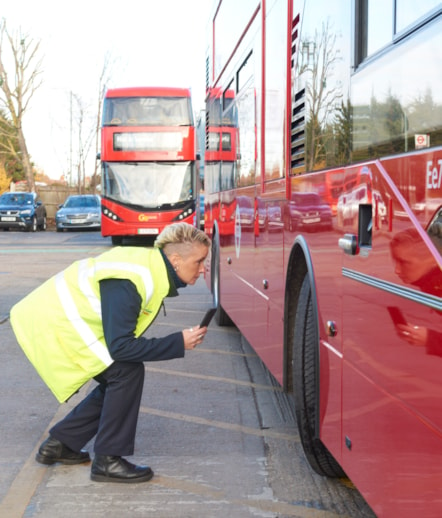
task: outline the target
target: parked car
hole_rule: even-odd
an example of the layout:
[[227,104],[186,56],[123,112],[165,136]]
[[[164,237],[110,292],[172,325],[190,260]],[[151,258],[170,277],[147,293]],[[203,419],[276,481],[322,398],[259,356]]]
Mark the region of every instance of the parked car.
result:
[[55,217],[56,227],[57,232],[61,232],[65,229],[92,229],[99,230],[101,227],[101,203],[100,196],[96,195],[71,195],[66,200],[64,204],[60,205]]
[[248,196],[242,195],[236,197],[237,209],[237,214],[239,214],[239,222],[238,222],[241,226],[242,230],[253,230],[254,226],[255,213],[254,204],[254,200]]
[[259,229],[261,231],[265,231],[274,232],[283,230],[283,224],[281,207],[279,203],[275,201],[266,201],[258,196],[257,201],[257,209]]
[[332,211],[328,204],[322,201],[319,195],[313,192],[298,192],[293,193],[284,214],[284,227],[288,230],[292,232],[298,229],[302,229],[315,231],[321,229],[327,229],[332,228]]
[[15,228],[35,232],[37,229],[46,230],[47,220],[46,208],[36,193],[24,192],[6,192],[0,196],[0,228],[7,230]]

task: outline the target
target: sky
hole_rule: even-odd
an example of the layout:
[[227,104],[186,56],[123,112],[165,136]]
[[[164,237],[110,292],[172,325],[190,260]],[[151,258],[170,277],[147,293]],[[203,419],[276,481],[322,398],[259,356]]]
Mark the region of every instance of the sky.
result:
[[[42,85],[34,95],[24,119],[24,131],[29,153],[36,166],[51,178],[58,179],[69,170],[71,163],[78,162],[78,129],[71,122],[71,94],[80,98],[84,106],[96,111],[99,79],[106,54],[111,57],[112,77],[108,87],[139,86],[174,86],[191,88],[194,111],[198,113],[204,106],[206,40],[208,19],[213,5],[212,0],[126,0],[119,2],[111,0],[78,0],[69,3],[58,0],[4,0],[0,16],[5,20],[9,33],[20,31],[40,44],[39,54],[42,61]],[[92,173],[95,152],[92,148],[88,161],[88,169]]]

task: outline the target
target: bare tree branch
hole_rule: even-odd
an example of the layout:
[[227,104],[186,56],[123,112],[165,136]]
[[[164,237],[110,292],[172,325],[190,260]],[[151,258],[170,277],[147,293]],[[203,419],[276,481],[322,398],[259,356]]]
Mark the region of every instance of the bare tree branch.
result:
[[[17,33],[13,34],[9,33],[6,26],[6,22],[3,18],[0,23],[0,104],[9,118],[15,134],[9,136],[2,133],[6,141],[0,148],[0,154],[3,149],[14,154],[21,161],[25,172],[29,190],[34,191],[35,185],[32,166],[25,139],[23,128],[23,116],[35,92],[42,84],[40,78],[41,72],[41,62],[38,57],[40,41],[35,41],[26,34]],[[9,60],[13,63],[12,74],[8,73]],[[18,154],[14,145],[14,140],[19,144],[20,156]],[[9,76],[15,77],[12,81]]]

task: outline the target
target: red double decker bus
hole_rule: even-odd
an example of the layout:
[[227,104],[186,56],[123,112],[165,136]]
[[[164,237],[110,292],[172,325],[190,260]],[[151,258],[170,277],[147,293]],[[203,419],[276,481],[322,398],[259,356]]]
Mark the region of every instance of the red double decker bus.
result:
[[101,153],[102,173],[102,236],[111,236],[113,244],[121,244],[124,236],[158,235],[167,224],[176,221],[185,221],[196,226],[199,221],[199,183],[196,160],[196,140],[190,89],[158,87],[139,87],[110,89],[106,92],[103,109]]
[[439,0],[419,4],[401,1],[330,0],[219,0],[214,8],[207,60],[207,91],[234,94],[221,116],[235,109],[237,123],[233,183],[223,182],[223,158],[219,167],[206,170],[205,185],[211,185],[211,196],[229,199],[235,208],[229,239],[220,215],[206,220],[206,230],[212,237],[211,260],[206,269],[206,279],[218,307],[216,317],[219,324],[235,324],[285,390],[293,394],[299,432],[307,460],[315,471],[326,476],[349,476],[378,517],[441,517],[442,441],[442,81],[441,76],[442,10]]
[[232,236],[233,230],[236,200],[230,197],[229,193],[234,186],[235,178],[237,138],[237,115],[234,100],[234,91],[227,89],[224,93],[218,88],[208,90],[206,97],[206,111],[205,168],[205,207],[204,212],[207,223],[205,227],[210,234],[214,221],[217,221],[220,236]]

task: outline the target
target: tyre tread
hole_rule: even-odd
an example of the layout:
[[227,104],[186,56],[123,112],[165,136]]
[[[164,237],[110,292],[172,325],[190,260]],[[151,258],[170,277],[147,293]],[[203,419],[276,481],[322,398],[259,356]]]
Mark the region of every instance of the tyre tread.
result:
[[321,475],[331,477],[345,477],[345,473],[326,447],[315,435],[315,427],[316,417],[319,410],[317,402],[318,368],[319,340],[317,334],[317,328],[314,315],[311,288],[309,279],[307,274],[303,281],[296,313],[293,348],[293,380],[296,417],[301,440],[307,460],[314,471]]

